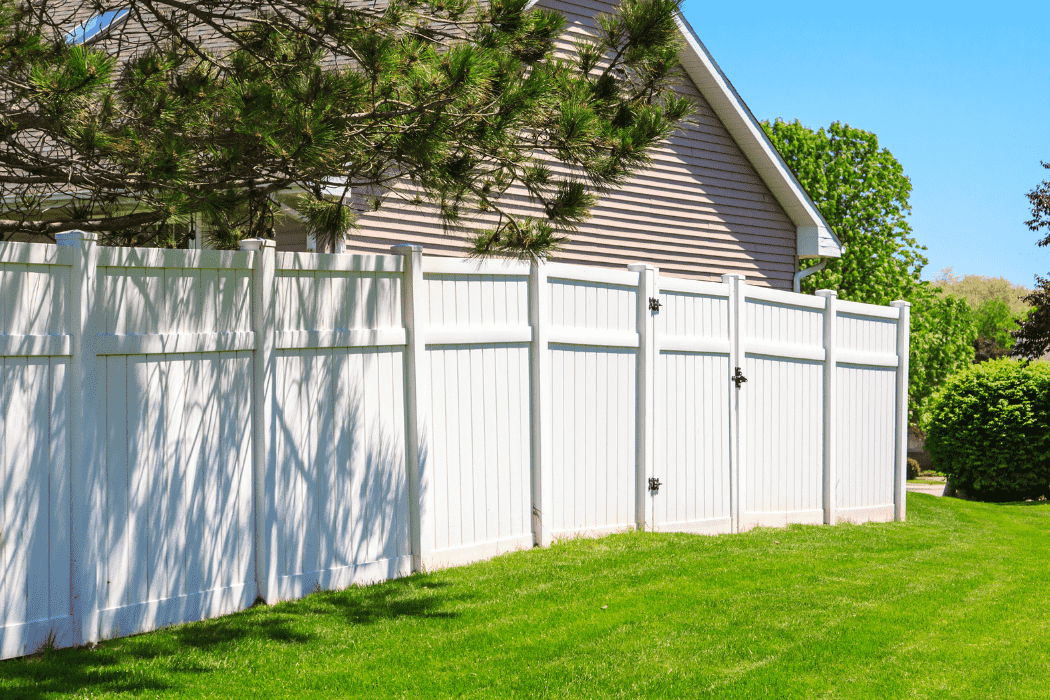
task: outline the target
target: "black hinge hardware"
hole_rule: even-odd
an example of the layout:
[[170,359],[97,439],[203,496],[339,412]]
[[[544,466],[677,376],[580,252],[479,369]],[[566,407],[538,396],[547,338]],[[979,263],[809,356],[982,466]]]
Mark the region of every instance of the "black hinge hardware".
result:
[[661,485],[659,478],[654,477],[650,477],[648,481],[649,481],[649,491],[658,491]]
[[662,305],[661,301],[657,298],[651,296],[648,300],[648,307],[650,311],[658,312]]
[[746,383],[748,381],[746,377],[742,374],[740,367],[736,367],[732,380],[736,383],[736,388],[740,388],[742,383]]

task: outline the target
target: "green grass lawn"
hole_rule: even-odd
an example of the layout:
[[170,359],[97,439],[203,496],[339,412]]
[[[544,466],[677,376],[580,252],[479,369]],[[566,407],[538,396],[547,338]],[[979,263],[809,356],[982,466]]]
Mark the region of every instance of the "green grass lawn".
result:
[[319,593],[299,601],[105,643],[93,650],[62,650],[0,664],[0,696],[35,698],[69,696],[368,698],[514,697],[531,698],[1050,698],[1050,504],[982,504],[909,493],[909,522],[836,527],[808,526],[716,537],[638,533],[567,542],[466,567],[346,591]]

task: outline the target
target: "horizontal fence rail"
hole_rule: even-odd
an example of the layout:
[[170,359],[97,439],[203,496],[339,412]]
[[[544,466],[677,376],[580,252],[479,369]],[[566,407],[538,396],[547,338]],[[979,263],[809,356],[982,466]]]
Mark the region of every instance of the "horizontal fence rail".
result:
[[267,603],[549,544],[555,539],[633,529],[704,533],[739,532],[756,526],[903,519],[909,305],[879,307],[839,300],[831,290],[808,296],[748,285],[740,274],[706,282],[663,277],[646,263],[615,270],[568,265],[424,257],[419,246],[397,246],[386,256],[275,252],[273,241],[244,240],[241,251],[98,248],[94,234],[60,233],[58,246],[0,242],[0,564],[0,657],[31,653],[52,638],[60,647],[81,644],[242,610],[260,598]]

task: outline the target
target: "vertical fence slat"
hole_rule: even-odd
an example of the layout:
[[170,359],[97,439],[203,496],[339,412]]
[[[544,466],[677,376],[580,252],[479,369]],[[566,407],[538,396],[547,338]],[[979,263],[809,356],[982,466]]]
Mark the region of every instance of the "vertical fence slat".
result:
[[549,347],[550,299],[551,290],[548,284],[546,267],[543,263],[534,261],[530,269],[529,284],[529,321],[532,328],[531,369],[531,452],[532,528],[535,544],[542,547],[549,546],[552,540],[553,513],[552,464],[551,458],[552,440],[551,407],[552,373],[551,352]]
[[[653,447],[655,423],[654,418],[656,376],[655,372],[657,348],[655,333],[655,310],[649,310],[649,298],[657,298],[657,268],[646,264],[633,264],[628,266],[629,270],[639,272],[636,319],[639,336],[639,346],[636,364],[636,439],[635,444],[636,456],[634,490],[635,521],[640,530],[651,530],[655,526],[653,509],[656,492],[650,493],[647,482],[649,478],[655,476]],[[682,488],[679,483],[675,488]]]
[[898,364],[896,380],[895,413],[894,498],[894,519],[903,522],[906,518],[906,480],[907,458],[908,408],[909,359],[910,337],[910,303],[905,301],[892,301],[891,306],[899,309],[899,316],[897,328],[896,349],[898,357]]
[[837,453],[836,416],[836,376],[838,371],[836,353],[837,316],[836,307],[837,292],[833,290],[817,290],[816,295],[825,299],[824,322],[824,345],[825,351],[824,374],[823,447],[823,477],[822,481],[824,520],[825,524],[835,524],[835,517],[837,481],[836,460]]
[[255,535],[255,553],[257,594],[269,605],[278,600],[278,558],[279,534],[276,510],[277,484],[277,429],[274,409],[276,386],[276,314],[275,277],[276,257],[275,242],[261,239],[249,239],[241,242],[241,250],[254,252],[253,271],[250,280],[252,330],[255,334],[255,347],[253,361],[253,424]]
[[[27,606],[30,548],[35,537],[29,522],[31,474],[30,450],[32,445],[31,424],[29,418],[30,394],[27,380],[30,367],[26,357],[8,357],[2,378],[5,392],[3,415],[8,424],[2,466],[6,481],[4,518],[2,526],[3,546],[3,571],[6,614],[0,622],[6,625],[16,625],[27,621]],[[26,319],[22,317],[19,330],[25,327]]]
[[106,607],[116,607],[129,604],[128,595],[129,546],[130,540],[128,529],[129,499],[129,476],[127,419],[129,415],[128,396],[128,365],[126,356],[107,357],[107,444],[108,472],[107,500],[108,510],[107,526],[108,530],[107,544],[108,548],[107,573],[108,591]]
[[48,389],[49,381],[49,363],[46,357],[28,358],[26,379],[27,397],[27,415],[30,452],[26,456],[29,473],[29,489],[27,502],[26,533],[31,539],[28,551],[26,621],[46,619],[48,615],[48,588],[47,575],[49,564],[48,520],[50,515],[49,500],[49,416],[50,398]]
[[204,442],[202,432],[204,417],[202,375],[203,356],[199,352],[187,356],[186,367],[186,400],[184,408],[182,449],[188,450],[183,463],[185,472],[184,487],[186,535],[184,591],[188,594],[208,590],[205,577],[205,536],[203,524],[204,503],[204,481],[206,470],[214,469],[216,465],[204,462]]
[[73,600],[73,643],[78,645],[99,640],[99,605],[100,579],[103,569],[98,563],[102,553],[100,538],[103,532],[104,495],[105,452],[100,441],[100,422],[106,411],[99,385],[100,375],[96,344],[98,334],[104,331],[96,296],[98,281],[98,252],[95,234],[72,231],[56,234],[57,244],[72,249],[73,262],[70,277],[68,308],[72,341],[70,388],[70,438],[72,513],[71,564],[71,588]]
[[405,405],[408,431],[406,461],[410,510],[410,535],[414,570],[421,570],[428,566],[434,542],[434,485],[432,460],[427,432],[429,428],[426,410],[430,400],[430,385],[425,346],[425,328],[429,314],[427,291],[423,275],[422,246],[400,245],[392,247],[392,251],[403,256],[404,268],[402,297],[404,306],[402,315],[408,342],[405,355],[406,373],[405,389],[406,397]]
[[[66,358],[51,358],[51,464],[50,489],[49,584],[49,618],[61,618],[71,614],[70,578],[70,533],[69,424],[69,396],[68,377],[69,363]],[[56,642],[63,647],[73,641],[60,634]]]

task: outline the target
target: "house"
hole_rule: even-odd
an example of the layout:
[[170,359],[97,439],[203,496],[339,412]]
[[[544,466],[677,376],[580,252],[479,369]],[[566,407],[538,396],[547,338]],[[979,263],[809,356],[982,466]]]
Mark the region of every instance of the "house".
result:
[[[688,23],[679,17],[683,44],[680,57],[685,74],[681,90],[696,103],[697,113],[655,156],[652,166],[640,172],[621,189],[603,198],[556,258],[564,262],[620,268],[640,259],[653,261],[664,275],[715,281],[724,273],[743,272],[750,284],[790,290],[800,259],[841,257],[841,243],[765,135],[758,122]],[[348,252],[385,253],[395,243],[420,244],[429,255],[464,256],[469,251],[465,236],[445,232],[433,207],[411,205],[392,197],[376,212],[360,200],[358,226],[347,239]],[[568,27],[560,48],[571,51],[572,36],[596,31],[595,15],[615,11],[615,3],[608,0],[538,0],[537,5],[558,11],[566,17]],[[287,226],[278,233],[278,250],[307,250],[307,235]]]
[[[801,259],[839,257],[843,247],[768,139],[746,105],[687,22],[680,16],[682,81],[678,89],[694,102],[697,113],[656,152],[653,163],[616,191],[604,196],[592,210],[592,218],[579,227],[555,258],[564,262],[619,268],[642,258],[654,262],[664,275],[714,281],[726,273],[743,273],[751,284],[791,290]],[[385,254],[394,243],[420,244],[429,255],[463,257],[469,250],[466,233],[445,232],[434,206],[417,206],[396,197],[387,197],[383,207],[374,211],[365,197],[357,193],[358,227],[347,236],[347,252]],[[595,32],[597,14],[615,12],[616,0],[534,0],[535,6],[556,10],[566,17],[567,28],[559,47],[571,53],[573,36]],[[85,3],[67,17],[75,41],[90,40],[89,33],[98,32],[101,47],[117,52],[129,50],[117,31],[108,36],[109,28],[118,26],[129,13],[119,4],[99,15]],[[278,249],[300,252],[313,247],[303,228],[293,218],[277,224]],[[204,33],[199,38],[205,48],[218,49]],[[528,202],[521,198],[519,213],[531,213]],[[133,27],[130,36],[142,33]]]

